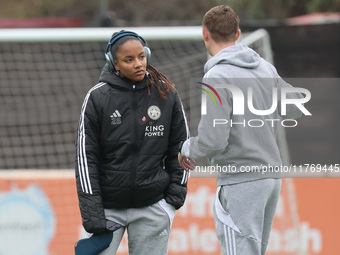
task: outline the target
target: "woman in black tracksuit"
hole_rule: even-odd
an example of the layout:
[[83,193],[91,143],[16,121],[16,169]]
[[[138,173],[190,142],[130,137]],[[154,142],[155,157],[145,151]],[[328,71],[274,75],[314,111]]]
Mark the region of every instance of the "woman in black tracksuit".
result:
[[171,225],[175,210],[182,206],[186,197],[188,172],[181,168],[177,159],[180,143],[186,140],[188,136],[186,121],[180,99],[174,85],[165,76],[149,65],[150,51],[142,37],[130,31],[122,31],[113,35],[106,49],[107,64],[103,68],[98,84],[91,89],[86,96],[82,107],[77,135],[76,176],[78,196],[83,225],[86,231],[90,233],[99,233],[105,231],[107,221],[115,222],[124,226],[115,232],[110,247],[100,254],[115,254],[126,228],[128,234],[129,248],[129,254],[158,254],[167,254],[168,243]]

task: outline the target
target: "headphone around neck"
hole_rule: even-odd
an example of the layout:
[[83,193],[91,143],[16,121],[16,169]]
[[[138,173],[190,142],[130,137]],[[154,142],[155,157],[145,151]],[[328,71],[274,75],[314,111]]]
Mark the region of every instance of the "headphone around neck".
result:
[[147,68],[150,64],[151,56],[151,51],[149,47],[148,48],[147,43],[145,39],[137,34],[131,31],[123,31],[113,35],[108,44],[105,51],[105,57],[108,64],[110,70],[116,72],[115,64],[114,63],[114,59],[110,50],[112,45],[116,43],[120,38],[127,36],[134,36],[140,39],[146,46],[144,46],[145,54],[147,62]]

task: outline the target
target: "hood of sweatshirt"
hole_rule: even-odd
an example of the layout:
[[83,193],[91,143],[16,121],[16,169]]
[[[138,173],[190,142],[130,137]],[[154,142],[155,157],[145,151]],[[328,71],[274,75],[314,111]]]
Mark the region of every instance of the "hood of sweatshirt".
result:
[[252,69],[257,67],[260,64],[261,58],[256,52],[247,46],[242,44],[238,44],[223,49],[214,56],[207,61],[204,67],[204,72],[206,73],[212,68],[216,65],[221,64],[228,64],[239,67]]

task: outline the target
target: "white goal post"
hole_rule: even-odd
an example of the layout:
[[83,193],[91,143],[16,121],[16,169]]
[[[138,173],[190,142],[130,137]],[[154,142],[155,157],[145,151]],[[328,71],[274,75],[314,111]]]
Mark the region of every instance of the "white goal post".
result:
[[100,28],[60,28],[22,29],[0,29],[0,42],[34,42],[49,41],[58,42],[67,41],[67,42],[74,41],[109,41],[114,31],[128,30],[137,33],[147,40],[190,40],[202,40],[201,27],[197,26],[193,26],[181,27],[176,26],[172,27],[122,27]]
[[[66,42],[79,41],[108,41],[114,31],[127,30],[133,31],[143,36],[147,40],[202,40],[202,28],[199,26],[188,26],[182,27],[175,26],[171,27],[132,27],[126,28],[122,27],[106,28],[46,28],[37,29],[35,28],[29,29],[0,29],[0,42],[59,42],[68,41]],[[262,37],[262,43],[266,45],[263,48],[265,52],[265,59],[272,63],[273,59],[270,42],[270,37],[268,33],[265,29],[258,29],[257,31],[251,32],[252,36],[248,36],[250,33],[242,34],[239,42],[249,45],[254,43]]]

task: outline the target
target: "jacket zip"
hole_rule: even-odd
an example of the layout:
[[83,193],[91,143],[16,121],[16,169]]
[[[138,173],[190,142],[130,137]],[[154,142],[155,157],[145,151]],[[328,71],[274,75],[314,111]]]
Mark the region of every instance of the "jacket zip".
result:
[[136,90],[136,86],[134,83],[132,86],[132,98],[133,108],[132,106],[133,114],[133,119],[132,126],[133,130],[132,149],[133,154],[132,157],[132,164],[130,180],[131,182],[131,191],[130,195],[131,203],[135,205],[135,195],[136,175],[136,168],[137,148],[137,130],[136,115],[137,107]]

